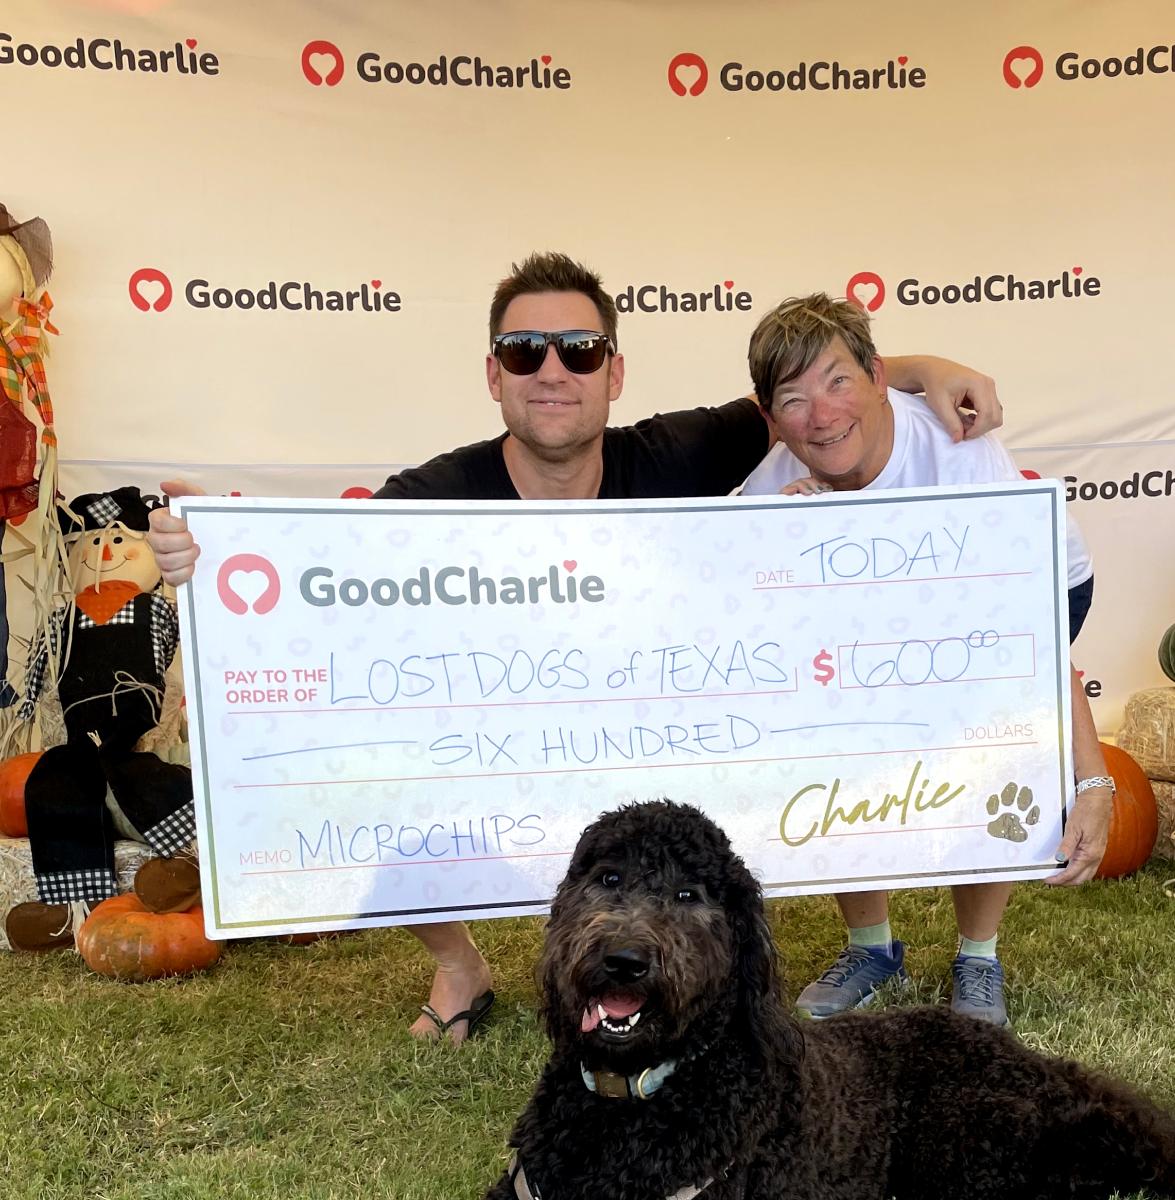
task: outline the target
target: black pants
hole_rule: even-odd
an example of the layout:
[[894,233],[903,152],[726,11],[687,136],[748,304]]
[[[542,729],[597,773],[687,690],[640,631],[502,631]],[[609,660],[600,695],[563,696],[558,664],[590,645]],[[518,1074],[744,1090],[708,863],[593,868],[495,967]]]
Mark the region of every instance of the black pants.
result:
[[117,893],[113,847],[118,834],[107,800],[108,785],[121,812],[138,836],[160,855],[169,856],[185,848],[195,834],[191,774],[187,767],[165,763],[152,753],[101,750],[86,738],[47,750],[33,768],[25,787],[26,813],[39,898],[46,903],[97,902]]

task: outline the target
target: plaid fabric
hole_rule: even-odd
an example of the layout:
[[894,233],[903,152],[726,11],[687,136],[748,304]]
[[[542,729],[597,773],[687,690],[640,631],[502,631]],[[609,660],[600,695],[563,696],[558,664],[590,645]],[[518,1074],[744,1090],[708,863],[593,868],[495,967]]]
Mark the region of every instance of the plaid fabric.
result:
[[173,813],[153,826],[143,831],[143,838],[157,853],[164,857],[172,857],[187,849],[196,837],[194,802],[188,801]]
[[19,410],[22,406],[22,382],[27,389],[29,397],[40,415],[43,425],[41,441],[47,445],[56,445],[53,411],[43,361],[46,344],[45,333],[59,333],[48,317],[54,303],[47,292],[42,292],[40,300],[35,302],[23,297],[17,301],[17,320],[6,335],[0,337],[0,390]]
[[175,654],[179,638],[179,628],[176,607],[159,593],[153,593],[151,612],[151,636],[155,663],[161,682]]
[[43,637],[39,638],[26,672],[25,689],[25,696],[18,712],[19,719],[27,721],[33,718],[36,702],[42,693],[50,652],[56,656],[60,647],[62,629],[68,610],[60,609],[54,611],[50,618],[49,636],[48,643]]
[[115,873],[107,867],[93,869],[45,873],[36,875],[38,898],[42,903],[51,904],[70,903],[79,901],[94,904],[119,893]]
[[86,511],[93,519],[103,525],[108,524],[121,516],[122,511],[119,505],[108,495],[102,495],[99,499],[87,506]]
[[23,372],[6,338],[0,336],[0,389],[7,400],[16,406],[18,410],[23,411],[21,382],[23,378]]
[[6,399],[14,405],[23,412],[23,394],[22,383],[24,372],[13,348],[16,338],[0,336],[0,386]]
[[[50,651],[56,656],[62,643],[64,623],[69,613],[69,609],[58,609],[51,616],[49,644],[40,640],[27,669],[25,695],[18,714],[22,720],[32,720],[36,702],[43,690]],[[154,660],[161,682],[175,654],[179,636],[178,617],[174,605],[157,592],[151,595],[150,632]],[[135,623],[133,599],[110,619],[107,624],[131,625]],[[76,621],[78,629],[90,629],[96,627],[96,623],[79,610],[75,610]]]

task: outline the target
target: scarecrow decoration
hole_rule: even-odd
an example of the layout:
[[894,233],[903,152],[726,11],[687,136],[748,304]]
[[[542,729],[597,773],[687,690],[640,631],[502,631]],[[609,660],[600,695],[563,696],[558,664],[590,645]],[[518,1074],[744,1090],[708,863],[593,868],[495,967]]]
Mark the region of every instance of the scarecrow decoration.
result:
[[199,875],[191,853],[195,830],[190,769],[142,746],[158,743],[161,717],[179,706],[165,701],[168,669],[177,651],[178,625],[175,608],[159,589],[160,573],[146,537],[149,509],[136,487],[80,496],[61,512],[61,527],[74,542],[72,553],[73,603],[55,609],[30,661],[21,716],[31,721],[42,694],[55,684],[65,735],[64,743],[45,750],[28,775],[24,796],[38,900],[17,905],[8,913],[5,928],[14,950],[41,950],[70,945],[90,908],[118,892],[114,858],[114,839],[125,836],[147,844],[160,857],[144,863],[135,879],[135,892],[151,912],[187,910],[199,897]]
[[[64,549],[53,513],[57,482],[57,448],[52,409],[44,367],[49,335],[58,333],[49,318],[53,302],[44,288],[52,269],[52,246],[48,226],[39,217],[19,223],[0,203],[0,551],[7,525],[23,547],[9,554],[0,554],[0,710],[13,704],[16,694],[8,680],[9,630],[6,605],[4,561],[34,555],[34,619],[38,629],[45,630],[55,581],[60,584],[64,573]],[[12,524],[37,511],[42,519],[33,525],[35,542],[17,531]],[[41,463],[38,481],[38,435],[30,411],[40,420]],[[0,729],[0,754],[6,741]]]

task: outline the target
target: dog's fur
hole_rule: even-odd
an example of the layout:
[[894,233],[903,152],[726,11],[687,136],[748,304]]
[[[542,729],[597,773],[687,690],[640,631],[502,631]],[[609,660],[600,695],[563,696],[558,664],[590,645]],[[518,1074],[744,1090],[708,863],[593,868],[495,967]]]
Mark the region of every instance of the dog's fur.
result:
[[[633,805],[604,816],[584,832],[554,903],[541,965],[545,1020],[553,1043],[552,1056],[511,1138],[531,1189],[544,1200],[664,1200],[679,1189],[713,1179],[698,1200],[1015,1200],[1110,1196],[1114,1189],[1175,1197],[1175,1121],[1128,1088],[1073,1063],[1037,1055],[1004,1030],[936,1008],[910,1008],[801,1024],[790,1017],[781,1000],[775,949],[765,920],[760,889],[721,831],[697,809],[662,801]],[[676,1069],[648,1100],[607,1098],[587,1090],[580,1067],[631,1075],[669,1059],[679,1060]],[[590,1024],[601,997],[617,1008],[642,1003],[638,1023],[624,1035]],[[514,1200],[515,1188],[508,1172],[488,1193],[489,1200]]]

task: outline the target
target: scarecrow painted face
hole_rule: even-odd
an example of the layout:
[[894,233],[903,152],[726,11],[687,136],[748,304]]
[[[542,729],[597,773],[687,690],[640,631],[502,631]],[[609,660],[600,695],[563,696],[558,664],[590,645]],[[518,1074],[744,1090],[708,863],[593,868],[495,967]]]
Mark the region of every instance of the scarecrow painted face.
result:
[[74,585],[79,590],[95,585],[100,590],[103,583],[116,580],[134,583],[144,592],[150,592],[160,581],[160,571],[144,532],[130,529],[117,521],[102,530],[86,530],[72,548],[71,561]]

